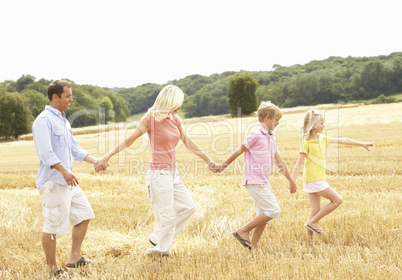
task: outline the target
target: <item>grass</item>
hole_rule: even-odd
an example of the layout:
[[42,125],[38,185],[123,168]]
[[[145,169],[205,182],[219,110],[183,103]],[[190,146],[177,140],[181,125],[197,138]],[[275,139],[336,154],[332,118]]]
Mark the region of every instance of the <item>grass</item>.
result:
[[[298,192],[292,195],[288,192],[286,179],[275,168],[271,177],[272,188],[282,209],[281,217],[266,228],[260,242],[260,250],[249,252],[234,239],[231,232],[255,216],[252,199],[241,184],[243,156],[222,173],[217,175],[209,173],[202,162],[182,145],[177,148],[178,169],[197,206],[197,210],[188,225],[175,239],[172,256],[168,258],[154,258],[143,255],[150,246],[148,240],[153,224],[153,214],[145,189],[145,175],[150,157],[148,139],[146,135],[126,151],[113,158],[107,172],[95,173],[89,164],[77,162],[74,169],[97,217],[91,221],[82,252],[94,261],[91,267],[69,271],[72,279],[339,279],[400,279],[402,275],[401,242],[402,206],[402,141],[400,104],[393,103],[343,108],[322,108],[327,117],[327,135],[374,142],[374,146],[369,153],[360,147],[331,145],[327,181],[343,198],[343,204],[319,223],[326,232],[310,242],[306,239],[304,225],[309,212],[308,198],[303,192],[299,175]],[[47,279],[45,260],[40,241],[42,226],[41,200],[35,186],[38,163],[32,140],[0,143],[0,259],[0,279]],[[186,129],[193,139],[218,162],[223,161],[242,141],[247,133],[259,124],[254,116],[241,119],[221,117],[184,120]],[[275,132],[281,155],[291,171],[297,158],[299,142],[296,133],[306,108],[295,110],[284,110],[281,127]],[[101,156],[132,131],[132,125],[126,124],[111,129],[76,136],[81,145],[96,156]],[[57,257],[60,265],[65,266],[70,248],[71,229],[68,236],[58,236]]]
[[395,98],[395,101],[398,102],[402,101],[402,93],[397,94],[391,95],[389,96]]

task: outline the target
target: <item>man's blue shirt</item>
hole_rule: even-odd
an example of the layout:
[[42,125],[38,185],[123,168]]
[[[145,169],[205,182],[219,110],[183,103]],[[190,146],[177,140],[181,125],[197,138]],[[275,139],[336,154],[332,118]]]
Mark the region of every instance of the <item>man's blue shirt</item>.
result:
[[57,109],[50,106],[46,106],[44,111],[39,114],[34,122],[32,127],[33,137],[40,165],[37,178],[36,183],[38,189],[43,186],[45,182],[49,180],[61,185],[67,185],[67,184],[60,172],[51,167],[61,162],[65,167],[71,171],[73,170],[73,158],[78,161],[82,161],[89,153],[80,146],[72,134],[71,126],[63,111],[63,114]]

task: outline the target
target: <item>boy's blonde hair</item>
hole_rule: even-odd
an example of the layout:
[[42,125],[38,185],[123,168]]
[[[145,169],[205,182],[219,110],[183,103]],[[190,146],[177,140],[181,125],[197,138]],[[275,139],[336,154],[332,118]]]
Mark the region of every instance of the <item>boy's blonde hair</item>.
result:
[[324,118],[324,114],[320,111],[315,109],[312,109],[307,112],[304,118],[303,126],[300,129],[300,138],[308,139],[310,137],[310,133],[315,123],[321,120],[321,118]]
[[268,115],[270,118],[274,118],[276,116],[282,116],[282,114],[279,108],[275,105],[269,101],[267,102],[262,102],[259,107],[257,113],[259,122],[262,122]]
[[168,117],[169,113],[176,110],[180,108],[183,102],[184,98],[184,94],[182,90],[178,87],[173,85],[167,85],[160,91],[152,107],[148,109],[146,116],[153,116],[156,121],[160,122]]

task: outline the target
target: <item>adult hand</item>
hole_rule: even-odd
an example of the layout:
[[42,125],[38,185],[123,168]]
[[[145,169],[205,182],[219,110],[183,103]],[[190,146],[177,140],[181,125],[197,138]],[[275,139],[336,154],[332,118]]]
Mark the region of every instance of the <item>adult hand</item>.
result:
[[102,170],[106,171],[107,167],[109,166],[108,161],[108,160],[103,157],[101,159],[97,160],[94,164],[95,171],[98,172]]
[[67,169],[66,169],[61,172],[62,175],[67,184],[71,186],[79,186],[78,179],[73,172]]

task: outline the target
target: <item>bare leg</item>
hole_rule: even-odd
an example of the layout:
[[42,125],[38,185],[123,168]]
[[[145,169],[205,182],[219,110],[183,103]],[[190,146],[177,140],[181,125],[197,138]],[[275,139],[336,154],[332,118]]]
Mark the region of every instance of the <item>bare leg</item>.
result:
[[88,226],[90,220],[87,220],[83,221],[79,224],[74,226],[72,230],[72,247],[68,261],[68,263],[72,264],[76,262],[82,257],[81,252],[81,246],[86,234]]
[[[309,215],[308,220],[309,222],[320,210],[320,200],[321,196],[316,193],[308,193],[311,206],[311,211]],[[306,228],[306,233],[309,238],[313,238],[313,233],[311,230],[307,229]]]
[[262,234],[265,227],[266,222],[267,222],[273,218],[269,217],[263,213],[261,213],[247,224],[240,228],[236,231],[239,236],[244,239],[248,241],[250,241],[249,236],[251,230],[255,229],[258,231],[254,233],[253,234],[253,240],[255,244],[252,243],[252,246],[255,247]]
[[56,238],[54,235],[54,240],[52,240],[52,235],[47,233],[42,233],[42,246],[44,250],[46,258],[46,262],[49,270],[51,272],[53,272],[59,269],[59,268],[56,261]]
[[266,226],[266,222],[254,228],[251,240],[251,243],[254,249],[255,248],[256,250],[258,242]]
[[338,207],[342,202],[342,198],[337,194],[335,190],[334,190],[330,187],[323,191],[316,193],[316,194],[326,198],[330,200],[330,203],[329,203],[320,209],[320,211],[311,218],[309,220],[307,224],[312,227],[317,228],[319,228],[318,224],[319,220],[323,218],[325,216],[330,213]]

